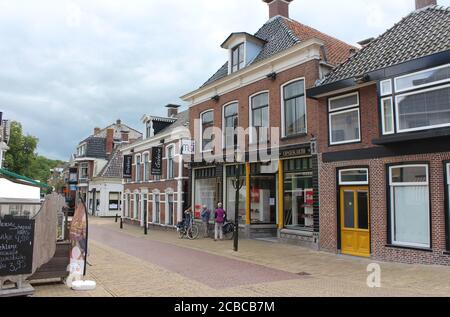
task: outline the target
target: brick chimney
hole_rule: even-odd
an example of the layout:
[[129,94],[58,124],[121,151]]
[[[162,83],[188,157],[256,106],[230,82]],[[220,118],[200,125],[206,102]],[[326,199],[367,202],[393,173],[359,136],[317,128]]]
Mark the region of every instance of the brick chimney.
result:
[[113,149],[114,135],[114,129],[111,128],[107,130],[106,139],[106,154],[108,155],[112,154]]
[[263,0],[263,2],[267,3],[269,6],[269,19],[270,19],[276,16],[282,16],[288,18],[289,18],[289,4],[294,0]]
[[415,0],[416,10],[418,10],[426,7],[432,5],[437,5],[437,0]]
[[169,104],[165,106],[168,110],[168,117],[171,118],[175,117],[178,113],[178,108],[182,107],[180,105],[170,104]]

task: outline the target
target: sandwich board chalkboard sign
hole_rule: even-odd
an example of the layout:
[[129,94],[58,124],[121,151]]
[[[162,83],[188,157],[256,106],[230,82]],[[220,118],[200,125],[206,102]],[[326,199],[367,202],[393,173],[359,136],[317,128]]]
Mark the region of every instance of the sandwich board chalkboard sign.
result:
[[0,219],[0,277],[32,274],[34,235],[35,221],[27,219],[18,219],[10,217],[5,217],[4,219]]

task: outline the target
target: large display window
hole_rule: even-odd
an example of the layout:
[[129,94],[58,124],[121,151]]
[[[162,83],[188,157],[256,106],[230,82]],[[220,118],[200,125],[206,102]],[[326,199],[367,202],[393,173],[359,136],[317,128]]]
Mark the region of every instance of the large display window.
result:
[[227,218],[231,221],[235,221],[236,192],[234,185],[234,182],[236,178],[236,173],[239,173],[240,179],[245,183],[242,187],[239,192],[239,224],[246,224],[246,186],[245,182],[246,178],[245,173],[245,165],[240,165],[236,171],[236,165],[226,166],[226,206]]
[[217,198],[217,182],[215,176],[215,168],[206,168],[204,169],[198,169],[194,171],[194,208],[195,218],[200,218],[202,206],[206,205],[209,210],[214,211]]
[[276,174],[261,174],[261,164],[251,164],[250,191],[250,216],[251,224],[276,224],[277,206],[277,179]]

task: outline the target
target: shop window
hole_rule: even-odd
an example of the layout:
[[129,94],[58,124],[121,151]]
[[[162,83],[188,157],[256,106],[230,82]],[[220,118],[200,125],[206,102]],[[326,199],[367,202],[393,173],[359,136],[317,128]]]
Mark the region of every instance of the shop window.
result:
[[216,201],[217,189],[216,178],[204,178],[202,179],[195,179],[194,184],[194,206],[195,218],[199,218],[201,211],[203,205],[206,205],[211,211],[215,210],[216,206]]
[[349,94],[329,99],[329,124],[330,144],[333,145],[353,143],[361,141],[360,117],[359,94],[357,93]]
[[168,194],[167,196],[168,206],[168,210],[167,225],[171,226],[174,225],[174,195],[172,194]]
[[446,187],[447,193],[447,201],[446,216],[447,236],[447,250],[450,251],[450,163],[446,165],[446,169],[447,177],[446,175],[447,185],[447,189]]
[[241,181],[244,181],[244,185],[242,187],[239,192],[239,208],[238,206],[239,214],[239,224],[246,224],[246,188],[245,179],[246,181],[245,165],[240,165],[236,167],[235,165],[226,166],[226,203],[227,216],[229,220],[234,222],[235,220],[236,190],[233,185],[236,178],[237,173],[240,177]]
[[120,193],[114,192],[110,192],[109,195],[109,210],[113,210],[115,211],[119,210],[119,207]]
[[201,125],[202,151],[206,152],[207,151],[212,151],[213,149],[213,143],[212,130],[214,123],[214,113],[212,110],[206,112],[201,115]]
[[223,118],[224,140],[224,148],[233,147],[237,145],[237,133],[236,129],[238,126],[238,103],[235,102],[224,107],[223,113],[224,117]]
[[339,170],[339,185],[367,185],[369,184],[369,180],[368,169],[349,169],[347,170]]
[[138,220],[142,219],[140,217],[140,194],[136,193],[135,195],[134,212],[134,219]]
[[285,228],[290,229],[313,229],[314,225],[314,209],[313,211],[314,202],[313,181],[311,173],[285,173],[284,180],[284,220]]
[[160,224],[160,197],[159,193],[153,195],[154,206],[153,211],[154,223],[156,224]]
[[258,143],[262,144],[267,142],[269,139],[269,93],[265,92],[252,97],[251,98],[251,107],[250,126],[255,129],[251,135],[251,143]]
[[297,134],[306,133],[306,107],[305,88],[305,84],[304,80],[300,80],[287,84],[282,88],[283,92],[283,97],[284,105],[283,103],[284,127],[284,136],[288,136]]
[[405,165],[403,166],[394,166],[390,167],[390,200],[391,240],[393,245],[427,248],[431,248],[430,233],[430,212],[428,165]]
[[250,191],[250,216],[252,224],[277,224],[276,213],[277,206],[276,202],[277,178],[275,174],[260,174],[261,164],[251,164]]

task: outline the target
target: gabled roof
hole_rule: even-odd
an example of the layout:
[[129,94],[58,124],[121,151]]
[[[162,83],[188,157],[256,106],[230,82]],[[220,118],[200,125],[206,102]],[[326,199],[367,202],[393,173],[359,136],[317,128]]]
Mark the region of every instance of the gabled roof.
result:
[[121,179],[123,174],[123,156],[121,152],[121,150],[122,146],[118,146],[113,152],[109,161],[98,175],[96,178],[108,178]]
[[[300,43],[312,38],[316,38],[324,42],[325,46],[322,58],[329,64],[336,66],[349,58],[351,51],[357,48],[346,43],[310,27],[293,20],[280,16],[276,16],[268,21],[256,32],[254,36],[259,39],[265,41],[261,51],[258,55],[248,66],[252,65],[286,50]],[[228,76],[228,62],[226,62],[212,77],[201,86],[201,88],[211,84],[216,81]]]
[[378,70],[433,54],[445,51],[450,49],[450,7],[430,6],[413,12],[373,41],[353,56],[347,61],[336,68],[322,81],[321,86],[339,81],[356,77]]
[[156,136],[169,133],[180,127],[187,127],[189,123],[189,109],[184,111],[177,114],[173,119],[175,119],[175,122],[168,126],[164,129],[158,132],[155,136]]

